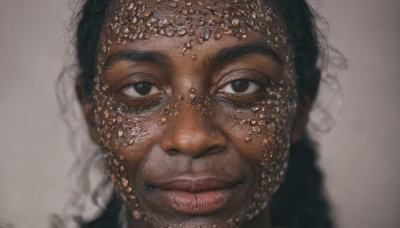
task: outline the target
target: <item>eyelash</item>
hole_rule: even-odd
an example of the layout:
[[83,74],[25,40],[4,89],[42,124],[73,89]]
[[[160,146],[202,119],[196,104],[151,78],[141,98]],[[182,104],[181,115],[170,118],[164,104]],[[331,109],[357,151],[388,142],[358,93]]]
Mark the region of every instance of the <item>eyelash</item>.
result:
[[[260,72],[254,70],[246,69],[241,70],[236,70],[232,72],[227,73],[221,81],[217,91],[217,96],[222,100],[238,107],[245,107],[252,106],[256,103],[260,101],[266,96],[265,92],[267,88],[271,85],[270,79],[264,74]],[[257,90],[253,92],[249,93],[229,93],[224,89],[228,86],[232,86],[232,82],[233,83],[240,80],[248,82],[254,86],[258,86]]]
[[[156,86],[151,83],[147,82],[137,82],[139,83],[131,84],[126,86],[119,90],[121,91],[125,94],[124,95],[131,97],[137,97],[135,98],[142,97],[150,96],[158,93],[156,92],[158,91],[153,91],[156,90],[160,91]],[[145,86],[151,86],[150,90],[148,92],[149,94],[142,95],[141,93],[137,90],[141,88],[137,88],[135,87],[140,85]],[[130,93],[132,94],[129,94]]]
[[[237,79],[239,80],[234,80],[228,83],[223,87],[224,91],[224,93],[230,94],[243,95],[248,95],[252,94],[258,90],[262,85],[261,85],[258,83],[251,80],[245,79]],[[245,91],[233,91],[235,90],[234,85],[235,87],[234,83],[241,83],[239,82],[245,83]],[[250,90],[250,92],[248,91],[246,90]],[[238,88],[241,89],[243,88]],[[226,91],[229,90],[231,91]]]
[[[126,112],[131,113],[138,112],[142,112],[147,110],[151,107],[155,106],[160,103],[163,97],[161,95],[166,92],[156,85],[155,81],[151,75],[144,73],[136,73],[127,77],[122,80],[115,86],[114,93],[114,97],[116,101],[120,104],[120,110]],[[150,90],[148,94],[141,95],[135,87],[140,84],[145,87],[149,85],[151,86]]]

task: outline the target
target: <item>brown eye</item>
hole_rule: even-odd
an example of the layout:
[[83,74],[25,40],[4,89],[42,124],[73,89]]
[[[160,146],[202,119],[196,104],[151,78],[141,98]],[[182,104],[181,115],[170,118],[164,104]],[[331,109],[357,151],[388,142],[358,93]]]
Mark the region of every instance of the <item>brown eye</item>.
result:
[[121,91],[127,96],[135,98],[148,96],[156,94],[160,92],[158,88],[150,83],[146,82],[141,82],[128,86]]
[[143,95],[148,95],[150,92],[152,88],[152,85],[150,83],[142,82],[144,83],[140,83],[136,84],[133,86],[136,92],[139,94],[145,96]]
[[234,92],[241,93],[245,92],[249,87],[250,83],[248,80],[236,80],[231,83],[231,87]]
[[240,80],[235,80],[226,85],[222,90],[223,90],[223,92],[231,94],[252,94],[258,91],[260,87],[260,85],[250,80],[244,79],[238,79]]

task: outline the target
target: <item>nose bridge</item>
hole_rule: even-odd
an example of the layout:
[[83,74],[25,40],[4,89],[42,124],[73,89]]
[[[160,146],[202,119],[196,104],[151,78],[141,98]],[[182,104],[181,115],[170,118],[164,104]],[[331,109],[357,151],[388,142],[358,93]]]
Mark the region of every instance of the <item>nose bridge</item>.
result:
[[202,111],[193,106],[190,102],[184,102],[178,116],[172,120],[168,122],[161,141],[161,146],[163,150],[169,153],[178,153],[185,154],[192,157],[197,157],[205,153],[216,153],[225,147],[225,137],[219,128],[212,123],[210,117],[203,115]]

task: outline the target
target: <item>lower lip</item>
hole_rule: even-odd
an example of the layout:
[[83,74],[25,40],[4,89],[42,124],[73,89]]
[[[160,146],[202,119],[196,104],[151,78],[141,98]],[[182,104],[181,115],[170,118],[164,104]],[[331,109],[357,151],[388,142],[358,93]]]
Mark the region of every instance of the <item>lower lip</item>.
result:
[[214,212],[221,208],[225,205],[232,194],[230,189],[220,189],[216,190],[213,190],[195,193],[190,192],[178,191],[171,191],[173,190],[166,191],[162,191],[162,196],[166,201],[168,205],[177,211],[182,213],[195,215],[202,214],[206,214]]

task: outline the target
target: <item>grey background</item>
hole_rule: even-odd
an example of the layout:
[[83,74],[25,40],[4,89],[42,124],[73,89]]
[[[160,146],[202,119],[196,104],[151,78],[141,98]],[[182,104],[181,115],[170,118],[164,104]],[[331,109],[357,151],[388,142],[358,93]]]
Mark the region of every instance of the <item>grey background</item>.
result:
[[[344,95],[344,103],[343,110],[334,129],[330,133],[319,136],[321,154],[320,163],[326,175],[327,190],[333,203],[337,223],[344,228],[389,228],[400,227],[400,157],[399,148],[400,110],[399,106],[400,90],[400,38],[400,0],[323,0],[314,4],[330,23],[330,42],[347,57],[349,65],[348,70],[339,72],[339,79]],[[73,160],[73,154],[68,146],[67,131],[60,118],[54,88],[57,77],[66,58],[65,51],[68,41],[65,37],[65,25],[71,13],[67,1],[45,0],[2,0],[0,4],[0,121],[0,223],[12,222],[19,228],[46,227],[48,213],[59,212],[66,197],[68,187],[66,177]]]

